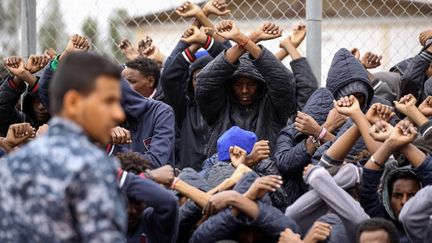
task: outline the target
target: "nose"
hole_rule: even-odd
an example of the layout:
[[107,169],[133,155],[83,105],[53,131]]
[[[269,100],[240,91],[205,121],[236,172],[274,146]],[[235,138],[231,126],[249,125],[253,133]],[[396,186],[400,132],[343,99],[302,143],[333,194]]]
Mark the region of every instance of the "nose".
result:
[[118,106],[117,104],[113,110],[113,117],[116,123],[118,124],[122,123],[125,119],[125,114],[121,106],[118,103]]
[[245,84],[243,84],[242,87],[242,92],[243,94],[247,94],[249,90],[247,85]]
[[407,202],[409,198],[407,194],[404,194],[402,198],[401,205],[402,203],[402,206]]

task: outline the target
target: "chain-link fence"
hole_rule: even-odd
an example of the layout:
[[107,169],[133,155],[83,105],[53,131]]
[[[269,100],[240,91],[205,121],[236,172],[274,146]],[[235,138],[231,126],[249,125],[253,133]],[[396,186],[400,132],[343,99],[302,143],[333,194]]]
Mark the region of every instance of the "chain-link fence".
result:
[[[175,12],[175,8],[182,4],[182,0],[123,0],[77,0],[71,1],[49,0],[36,0],[37,52],[41,53],[47,49],[52,48],[58,52],[62,50],[71,34],[78,33],[85,35],[91,40],[93,50],[108,55],[120,62],[127,61],[117,46],[121,39],[126,38],[135,43],[146,36],[150,36],[163,54],[168,55],[177,42],[184,29],[190,24],[192,20],[180,18]],[[359,48],[361,52],[372,51],[383,56],[382,65],[376,70],[387,70],[393,65],[405,58],[415,55],[419,49],[418,36],[420,32],[431,27],[432,1],[374,0],[322,0],[322,35],[321,42],[322,52],[321,69],[323,84],[334,53],[340,48]],[[263,21],[274,21],[285,29],[283,37],[287,36],[295,25],[306,20],[306,0],[228,0],[230,12],[225,18],[235,19],[246,34]],[[20,55],[21,30],[20,11],[21,5],[19,0],[0,0],[0,56]],[[271,50],[277,51],[280,39],[262,43]],[[300,52],[305,55],[306,44],[301,44]],[[196,0],[191,1],[202,6],[205,1]],[[220,18],[210,18],[215,24]],[[1,75],[6,71],[0,70]],[[286,65],[290,60],[285,60]]]

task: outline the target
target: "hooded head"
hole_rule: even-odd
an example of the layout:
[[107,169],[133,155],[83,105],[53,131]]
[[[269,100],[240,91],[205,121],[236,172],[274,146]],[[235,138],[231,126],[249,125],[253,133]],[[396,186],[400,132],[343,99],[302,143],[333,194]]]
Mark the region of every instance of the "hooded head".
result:
[[24,97],[23,104],[23,109],[24,113],[28,115],[32,120],[34,122],[37,124],[42,124],[46,123],[50,119],[50,115],[47,108],[45,107],[39,98],[38,93],[36,92],[32,92],[28,90]]
[[253,147],[257,140],[256,134],[252,132],[244,130],[237,126],[233,126],[228,130],[224,133],[222,135],[217,141],[217,149],[218,157],[220,161],[226,161],[230,160],[229,149],[232,146],[237,146],[245,150],[248,154],[252,151]]
[[362,110],[365,111],[370,105],[374,95],[374,91],[369,81],[367,72],[358,60],[346,49],[342,47],[335,55],[328,73],[326,86],[332,93],[335,99],[337,100],[345,96],[354,95],[360,101]]
[[191,64],[189,68],[188,82],[187,85],[187,93],[190,99],[193,99],[196,85],[196,77],[199,72],[209,63],[214,59],[211,56],[207,54],[208,55],[203,55],[199,57],[197,57],[198,59]]
[[389,215],[393,220],[398,221],[399,214],[404,204],[420,190],[422,186],[421,182],[418,177],[413,171],[406,167],[398,168],[389,173],[385,178],[383,183],[382,200],[384,206],[386,210]]
[[233,100],[237,103],[243,106],[248,106],[252,104],[263,96],[265,91],[265,81],[263,77],[256,68],[250,59],[247,53],[239,58],[239,64],[236,70],[230,79],[229,84]]

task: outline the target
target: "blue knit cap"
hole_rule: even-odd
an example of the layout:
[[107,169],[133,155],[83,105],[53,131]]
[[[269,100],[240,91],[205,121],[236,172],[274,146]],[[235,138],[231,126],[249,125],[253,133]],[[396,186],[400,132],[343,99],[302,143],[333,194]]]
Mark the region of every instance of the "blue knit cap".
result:
[[257,137],[255,133],[248,131],[242,129],[237,126],[233,126],[222,135],[217,141],[217,145],[218,157],[220,161],[226,161],[230,160],[229,151],[230,146],[237,146],[245,150],[248,154],[252,151],[253,147],[257,140]]

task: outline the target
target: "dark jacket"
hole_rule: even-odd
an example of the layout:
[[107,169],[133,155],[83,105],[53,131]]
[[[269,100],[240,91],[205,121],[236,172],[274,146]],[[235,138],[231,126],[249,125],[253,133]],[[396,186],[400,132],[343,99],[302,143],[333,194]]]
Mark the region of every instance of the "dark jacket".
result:
[[[213,59],[211,56],[204,56],[194,61],[190,64],[191,60],[187,56],[184,51],[180,51],[176,48],[169,58],[169,65],[166,65],[162,73],[161,78],[162,87],[164,91],[166,103],[172,107],[175,113],[177,129],[181,130],[179,131],[176,145],[179,157],[177,167],[181,169],[189,167],[199,170],[203,161],[206,159],[206,151],[208,139],[208,126],[201,114],[195,101],[195,94],[192,82],[193,76],[195,72],[200,70]],[[210,55],[216,56],[223,51],[225,46],[221,42],[213,41],[213,44],[207,49]],[[177,46],[181,46],[183,42],[181,40]],[[186,49],[189,45],[183,44]]]
[[402,77],[401,88],[399,98],[405,95],[410,94],[414,95],[417,99],[418,103],[422,102],[422,100],[426,98],[423,91],[424,83],[427,80],[426,71],[429,67],[432,61],[432,54],[424,50],[414,57],[412,59],[409,63],[408,67],[406,71]]
[[318,89],[318,82],[312,71],[312,70],[306,58],[302,56],[302,58],[297,59],[290,62],[291,69],[293,73],[296,86],[296,96],[297,110],[302,110],[309,98],[316,89]]
[[[282,129],[277,140],[275,155],[276,165],[283,176],[284,186],[289,195],[288,205],[292,204],[299,197],[308,190],[307,186],[302,178],[304,167],[310,163],[312,155],[307,152],[305,142],[306,136],[295,129],[294,122],[289,122],[288,126]],[[325,88],[320,88],[312,94],[303,109],[303,112],[313,117],[318,124],[321,125],[326,121],[328,113],[333,107],[333,96],[329,90]]]
[[174,126],[175,122],[174,115],[172,108],[163,102],[147,99],[136,92],[130,87],[126,80],[121,79],[121,84],[122,94],[121,105],[127,116],[126,121],[122,126],[131,132],[132,142],[130,145],[117,145],[114,153],[121,152],[128,150],[141,153],[147,160],[149,160],[154,168],[160,167],[167,164],[175,166],[174,144],[175,140],[175,133]]
[[[217,242],[218,240],[233,239],[238,231],[241,227],[249,227],[256,231],[263,233],[266,237],[266,242],[277,242],[278,239],[281,232],[287,228],[291,229],[296,233],[301,233],[301,230],[293,220],[287,217],[280,211],[272,206],[267,195],[257,202],[260,212],[257,218],[253,220],[250,219],[241,213],[236,217],[232,216],[231,209],[226,209],[211,217],[201,225],[198,228],[193,234],[190,242]],[[242,177],[242,178],[233,189],[240,193],[245,193],[258,176],[254,173],[250,172]]]
[[166,189],[149,179],[145,179],[131,173],[129,173],[119,170],[120,178],[125,177],[124,182],[120,186],[122,190],[130,201],[137,202],[141,202],[145,203],[147,207],[144,211],[140,221],[141,223],[134,232],[129,232],[127,236],[127,243],[139,243],[142,232],[148,237],[150,243],[155,242],[176,242],[178,231],[178,208],[177,199],[172,192]]
[[[417,168],[406,167],[398,168],[386,174],[382,180],[383,170],[371,170],[364,167],[362,176],[363,186],[360,197],[360,202],[362,206],[369,215],[371,217],[382,217],[393,221],[399,231],[401,242],[408,242],[404,229],[400,222],[395,217],[390,206],[391,197],[389,189],[392,178],[401,173],[412,173],[420,182],[422,186],[432,185],[432,158],[428,155],[424,162]],[[381,200],[378,190],[381,180],[383,181]]]
[[[216,141],[224,132],[234,125],[253,132],[256,134],[259,140],[265,139],[270,141],[271,152],[275,147],[276,138],[279,132],[285,124],[290,114],[294,112],[296,107],[295,102],[295,87],[292,74],[273,54],[266,49],[262,47],[262,53],[256,60],[252,60],[246,55],[242,56],[237,64],[231,64],[225,59],[224,52],[219,55],[200,72],[197,78],[196,97],[201,113],[211,128],[211,132],[207,152],[208,158],[216,152]],[[231,83],[234,78],[244,76],[258,81],[259,85],[257,98],[251,106],[242,106],[236,103],[231,94]]]
[[[37,120],[33,110],[32,104],[35,99],[39,101],[38,93],[38,89],[39,85],[38,82],[32,87],[25,88],[27,87],[24,84],[20,87],[16,87],[12,80],[14,78],[11,76],[7,76],[1,81],[0,88],[0,136],[5,137],[7,133],[9,126],[16,123],[28,122],[36,129],[48,121],[41,122]],[[24,92],[25,94],[23,102],[22,112],[15,107],[19,101],[21,96]]]

